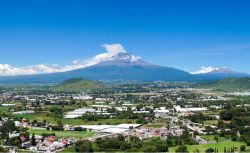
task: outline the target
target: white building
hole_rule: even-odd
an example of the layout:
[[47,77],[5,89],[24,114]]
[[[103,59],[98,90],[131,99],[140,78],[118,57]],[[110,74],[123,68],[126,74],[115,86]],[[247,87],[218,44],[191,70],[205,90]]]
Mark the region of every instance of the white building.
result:
[[159,107],[161,108],[156,108],[154,111],[156,117],[166,117],[169,113],[171,111],[168,110],[164,107]]
[[94,98],[88,95],[79,95],[81,96],[77,96],[73,97],[73,99],[78,100],[92,100]]
[[15,106],[17,104],[1,104],[1,106],[5,106],[6,107],[11,106]]
[[205,107],[190,108],[182,108],[178,105],[179,106],[174,106],[175,111],[178,113],[184,113],[197,112],[205,111],[209,110]]
[[35,114],[35,111],[31,110],[29,110],[25,111],[13,112],[13,114],[18,115],[31,114]]
[[140,124],[120,124],[118,125],[83,125],[79,127],[83,127],[81,128],[85,129],[98,132],[111,134],[122,133],[130,130],[130,128],[136,128],[142,125]]
[[66,113],[68,114],[63,117],[65,118],[72,119],[80,117],[84,114],[88,112],[93,113],[97,112],[96,111],[95,109],[91,108],[81,108],[77,109],[73,111]]

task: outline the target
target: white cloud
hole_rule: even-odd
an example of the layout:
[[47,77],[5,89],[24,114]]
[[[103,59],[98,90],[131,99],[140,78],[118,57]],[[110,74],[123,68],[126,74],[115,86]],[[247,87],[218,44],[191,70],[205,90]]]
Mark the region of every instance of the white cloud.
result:
[[217,67],[208,66],[208,67],[203,66],[202,68],[201,66],[201,69],[197,71],[191,73],[194,74],[203,74],[215,71],[221,69]]
[[5,75],[17,75],[30,74],[47,73],[59,72],[60,71],[60,67],[57,65],[51,64],[53,65],[45,64],[41,64],[32,66],[22,67],[16,67],[6,64],[0,64],[0,75],[4,76]]
[[[12,66],[8,64],[0,64],[0,76],[18,75],[22,75],[37,74],[50,73],[63,72],[85,67],[97,64],[108,60],[112,60],[112,57],[119,53],[126,53],[126,51],[122,45],[120,44],[102,44],[104,45],[100,45],[107,51],[104,53],[103,53],[96,55],[92,58],[86,60],[82,60],[78,59],[79,60],[74,60],[71,65],[60,66],[56,64],[42,64],[30,66],[22,67],[18,67]],[[140,57],[133,56],[134,58],[133,57],[134,60],[139,58]]]
[[121,52],[125,53],[126,51],[122,45],[120,44],[102,44],[104,45],[100,45],[105,48],[107,52],[114,54],[120,53]]

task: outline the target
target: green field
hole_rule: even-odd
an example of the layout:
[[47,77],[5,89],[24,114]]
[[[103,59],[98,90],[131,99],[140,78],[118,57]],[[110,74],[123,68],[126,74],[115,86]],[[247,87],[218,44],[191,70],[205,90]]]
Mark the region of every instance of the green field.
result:
[[9,107],[1,106],[0,107],[0,111],[1,113],[6,112],[10,111],[9,110]]
[[[246,145],[245,143],[241,142],[224,141],[221,142],[212,144],[208,144],[194,145],[187,145],[188,149],[189,152],[191,153],[198,149],[200,152],[204,152],[207,150],[205,149],[212,148],[218,148],[218,152],[224,152],[224,147],[230,148],[234,146],[236,149],[234,150],[238,151],[240,150],[240,146],[242,145]],[[170,149],[169,147],[169,152],[175,152],[175,150],[179,147],[171,147]],[[250,148],[247,148],[248,151]]]
[[[209,141],[215,141],[215,136],[217,135],[202,135],[201,137],[206,140]],[[225,137],[221,137],[217,136],[218,137],[218,141],[221,142],[221,141],[225,141],[227,139]]]
[[51,89],[55,91],[68,92],[75,92],[91,90],[96,90],[103,89],[104,87],[104,86],[101,82],[89,80],[87,80],[80,78],[73,78],[75,79],[70,79],[63,82],[59,84],[52,87]]
[[94,136],[97,133],[95,132],[89,132],[83,131],[79,132],[71,131],[52,131],[37,129],[31,129],[30,128],[29,133],[33,134],[34,133],[36,135],[42,135],[44,133],[55,133],[56,136],[60,138],[85,138]]
[[204,120],[204,125],[209,126],[214,126],[218,125],[218,120],[206,120],[205,122]]
[[59,152],[60,153],[71,153],[75,152],[75,146],[71,146],[67,148],[66,148]]
[[87,122],[81,119],[63,119],[57,118],[52,115],[40,114],[28,114],[24,115],[15,115],[15,117],[23,117],[29,119],[30,121],[34,120],[41,121],[45,120],[50,123],[53,124],[57,124],[57,121],[61,120],[64,123],[62,124],[75,125],[95,125],[102,124],[102,125],[106,124],[111,125],[115,125],[123,123],[135,123],[135,120],[131,119],[103,119],[96,121],[87,121]]

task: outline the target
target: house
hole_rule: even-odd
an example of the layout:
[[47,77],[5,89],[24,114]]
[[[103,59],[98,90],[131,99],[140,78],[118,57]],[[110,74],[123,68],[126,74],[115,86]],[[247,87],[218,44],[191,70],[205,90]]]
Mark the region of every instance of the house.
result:
[[20,133],[18,133],[15,131],[11,132],[13,133],[9,133],[9,138],[13,138],[21,136],[20,135]]
[[161,118],[166,117],[167,117],[170,111],[168,110],[164,107],[159,107],[161,108],[156,108],[154,111],[156,119],[157,118],[163,117]]
[[16,127],[18,127],[22,126],[22,123],[18,121],[14,121]]

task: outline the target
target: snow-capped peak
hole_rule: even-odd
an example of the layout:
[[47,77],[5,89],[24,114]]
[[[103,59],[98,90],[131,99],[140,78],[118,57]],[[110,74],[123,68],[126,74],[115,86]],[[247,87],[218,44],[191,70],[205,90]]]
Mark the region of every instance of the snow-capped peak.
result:
[[131,55],[127,53],[126,53],[121,52],[117,54],[110,58],[112,59],[109,60],[113,60],[114,62],[114,60],[119,61],[134,62],[141,60],[141,57],[133,55]]
[[95,65],[100,66],[108,65],[121,66],[152,66],[152,64],[148,63],[143,60],[142,59],[141,57],[137,56],[122,52],[120,52],[110,58],[109,60],[104,61],[97,64]]

